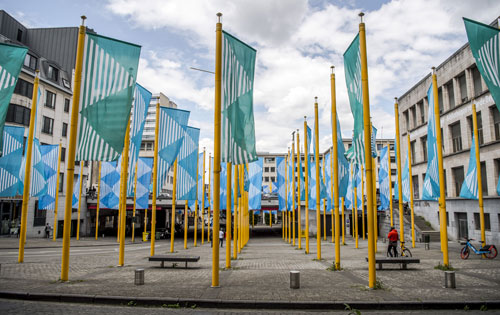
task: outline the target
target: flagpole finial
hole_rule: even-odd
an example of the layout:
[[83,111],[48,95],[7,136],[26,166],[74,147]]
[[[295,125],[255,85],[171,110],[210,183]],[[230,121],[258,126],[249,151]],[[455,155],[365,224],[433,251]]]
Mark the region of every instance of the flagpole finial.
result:
[[432,74],[434,75],[436,72],[436,67],[433,66],[431,69],[432,69]]
[[304,116],[304,121],[306,121],[307,120],[307,116]]
[[334,71],[335,67],[333,65],[329,68],[331,68],[331,74],[334,74]]
[[220,22],[222,14],[223,13],[218,12],[216,15],[218,18],[218,23],[222,22],[221,21]]
[[315,103],[317,103],[317,101],[318,97],[316,95],[315,97]]
[[396,103],[398,102],[398,97],[396,97],[394,98]]
[[359,16],[361,21],[359,22],[362,23],[363,23],[363,16],[366,15],[362,12],[361,12],[357,15]]
[[84,15],[82,15],[81,18],[82,21],[81,24],[83,26],[87,17]]

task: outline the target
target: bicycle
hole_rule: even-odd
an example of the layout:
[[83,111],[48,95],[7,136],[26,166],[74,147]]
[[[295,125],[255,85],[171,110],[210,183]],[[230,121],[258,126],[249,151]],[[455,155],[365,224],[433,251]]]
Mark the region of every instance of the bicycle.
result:
[[[400,246],[401,250],[399,252],[398,247],[397,245],[396,248],[396,257],[400,256],[403,257],[412,257],[412,254],[410,250],[404,246],[405,242],[404,241],[400,241]],[[387,253],[387,257],[392,257],[388,249]]]
[[494,259],[497,255],[497,250],[495,246],[496,245],[487,245],[479,249],[479,250],[475,248],[475,247],[470,241],[475,239],[467,239],[467,237],[465,242],[460,242],[461,245],[466,245],[461,249],[460,253],[461,259],[468,259],[470,254],[470,248],[477,255],[483,255],[487,258],[490,259]]

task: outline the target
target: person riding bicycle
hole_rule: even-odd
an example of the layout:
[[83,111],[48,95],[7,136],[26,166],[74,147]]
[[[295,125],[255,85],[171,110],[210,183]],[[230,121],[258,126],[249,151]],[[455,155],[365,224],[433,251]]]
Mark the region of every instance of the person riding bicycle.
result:
[[[397,257],[397,243],[399,238],[397,230],[392,226],[391,226],[390,230],[387,237],[388,237],[389,242],[387,251],[391,257]],[[391,254],[391,249],[394,252],[392,253]]]

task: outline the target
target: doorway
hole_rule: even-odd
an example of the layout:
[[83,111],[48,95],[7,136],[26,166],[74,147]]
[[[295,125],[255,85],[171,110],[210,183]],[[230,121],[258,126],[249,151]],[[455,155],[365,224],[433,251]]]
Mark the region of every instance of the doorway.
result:
[[457,224],[457,235],[458,239],[462,239],[467,238],[469,237],[468,232],[468,226],[467,213],[463,212],[456,212],[455,215],[456,220]]

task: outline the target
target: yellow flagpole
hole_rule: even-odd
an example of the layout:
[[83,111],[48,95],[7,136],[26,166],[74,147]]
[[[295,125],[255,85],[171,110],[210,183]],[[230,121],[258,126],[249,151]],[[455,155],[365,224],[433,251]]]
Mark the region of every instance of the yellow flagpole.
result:
[[125,236],[126,229],[127,205],[127,190],[128,168],[129,142],[130,142],[130,119],[127,125],[125,136],[125,142],[123,151],[122,155],[121,176],[121,180],[120,185],[121,205],[120,230],[120,235],[119,258],[119,266],[124,266]]
[[297,142],[296,144],[297,150],[296,154],[297,158],[297,178],[298,186],[297,184],[298,190],[297,209],[298,209],[297,213],[298,235],[298,248],[301,249],[302,230],[301,221],[301,180],[300,175],[302,172],[301,165],[300,142],[299,129],[297,129]]
[[287,186],[287,162],[288,158],[289,157],[285,156],[285,197],[284,195],[285,203],[285,208],[286,209],[282,210],[282,239],[285,240],[286,232],[286,222],[287,202],[287,193],[288,195]]
[[[365,211],[364,192],[364,178],[363,165],[360,166],[361,178],[361,193],[362,211],[362,230],[363,235],[362,237],[364,241],[365,239],[365,232],[366,234],[365,227]],[[370,211],[368,208],[367,211]]]
[[79,240],[80,228],[80,223],[81,205],[82,193],[83,175],[83,171],[84,163],[82,160],[80,163],[79,169],[80,167],[80,181],[78,202],[77,221],[77,227],[76,240]]
[[[334,179],[333,162],[334,155],[333,154],[333,148],[331,148],[330,151],[330,167],[331,169],[330,174],[331,180],[330,184],[331,194],[331,198],[334,198],[334,193],[333,188],[334,182],[333,184]],[[335,241],[335,232],[337,227],[335,225],[335,218],[334,207],[331,211],[331,225],[332,229],[331,242],[334,243]]]
[[308,179],[309,175],[309,154],[308,147],[309,145],[307,135],[307,125],[306,116],[304,116],[304,139],[305,173],[305,223],[306,245],[306,249],[305,253],[309,255],[309,193],[308,195],[309,188],[309,184]]
[[211,159],[212,161],[211,153],[209,153],[209,166],[208,179],[209,183],[208,188],[208,209],[207,218],[208,222],[207,227],[207,242],[210,242],[210,231],[211,227],[210,223],[211,213],[211,208],[212,210],[211,204],[212,200],[211,199],[211,189],[214,189],[211,187],[212,165]]
[[30,194],[31,187],[30,182],[32,163],[32,152],[33,142],[36,120],[36,110],[38,98],[39,72],[37,69],[35,76],[32,97],[32,106],[30,116],[30,124],[28,134],[28,140],[25,161],[23,196],[22,208],[21,217],[21,234],[19,242],[19,253],[18,262],[21,263],[24,261],[24,248],[26,241],[27,222],[28,206]]
[[[295,177],[297,176],[298,171],[295,171],[296,166],[295,161],[295,138],[293,134],[292,150],[292,154],[293,164],[292,168],[293,180],[293,203],[291,217],[292,215],[292,236],[293,242],[292,240],[292,245],[295,246],[295,215],[296,195],[297,190],[296,187],[296,181]],[[298,170],[298,165],[297,168]]]
[[238,166],[234,164],[234,193],[233,206],[234,206],[233,231],[234,236],[233,237],[233,259],[237,259],[237,255],[238,231],[238,201],[237,203],[238,197],[238,181],[239,183],[238,174]]
[[[61,154],[61,148],[62,144],[60,140],[58,151],[58,164],[57,171],[55,199],[54,212],[53,236],[53,241],[57,240],[56,239],[57,232],[58,214],[58,203],[59,195],[60,175]],[[100,172],[99,175],[100,177]]]
[[344,207],[344,197],[342,197],[341,200],[341,208],[342,214],[341,212],[342,218],[342,245],[345,245],[345,224]]
[[244,191],[243,187],[244,183],[244,172],[243,165],[239,165],[239,186],[240,196],[238,199],[238,209],[239,207],[238,214],[238,247],[237,249],[239,254],[241,252],[242,246],[242,235],[243,227],[242,222],[243,224],[242,217],[243,211],[244,195]]
[[389,185],[389,190],[390,210],[390,223],[391,227],[394,226],[393,219],[393,201],[392,190],[392,186],[391,171],[392,173],[391,164],[390,147],[388,144],[387,148],[388,160],[388,165]]
[[377,177],[376,170],[377,170],[376,166],[376,162],[375,158],[372,158],[373,174],[372,179],[373,177],[373,197],[374,201],[373,204],[374,224],[374,249],[376,253],[377,251],[378,231],[378,222],[377,224],[378,216],[377,210],[376,189],[376,175]]
[[214,184],[213,221],[213,233],[212,237],[213,241],[212,256],[212,287],[219,287],[219,248],[218,244],[219,236],[219,210],[220,188],[220,175],[221,153],[221,146],[220,142],[221,138],[221,85],[222,59],[222,24],[220,21],[221,13],[217,13],[218,18],[218,22],[216,25],[216,50],[215,73],[215,97],[214,120],[214,175]]
[[86,29],[84,25],[85,16],[82,16],[82,23],[79,28],[77,51],[75,66],[73,101],[70,123],[70,134],[68,147],[67,166],[67,171],[66,175],[68,179],[66,182],[66,191],[64,220],[63,235],[63,242],[61,262],[61,274],[60,278],[63,282],[68,280],[69,266],[70,244],[71,223],[72,203],[73,187],[74,169],[77,129],[79,109],[80,91],[82,76],[82,70],[84,50],[85,32]]
[[185,200],[184,218],[184,249],[187,249],[187,239],[188,221],[188,200]]
[[404,218],[403,207],[402,184],[402,178],[401,155],[400,133],[399,120],[399,107],[397,98],[395,98],[395,106],[394,104],[395,112],[396,136],[396,144],[397,148],[396,153],[397,171],[398,189],[398,195],[399,217],[400,240],[404,243]]
[[269,211],[269,217],[270,227],[272,227],[272,211]]
[[174,163],[173,185],[172,196],[172,208],[170,224],[171,231],[170,248],[170,252],[173,253],[174,251],[174,243],[175,225],[175,221],[176,201],[176,196],[177,176],[177,158]]
[[478,132],[477,115],[476,110],[476,106],[473,102],[472,106],[473,120],[473,130],[475,141],[476,164],[477,172],[478,198],[480,213],[481,242],[483,247],[486,246],[485,231],[484,209],[483,204],[482,178],[481,170],[480,157],[479,141]]
[[134,195],[133,210],[132,229],[132,242],[135,242],[135,226],[136,208],[136,199],[137,181],[137,177],[138,161],[136,161],[135,167],[134,186]]
[[144,225],[143,240],[144,241],[146,240],[147,241],[145,237],[145,236],[147,232],[147,218],[148,208],[146,208],[144,213],[145,213],[144,220]]
[[194,227],[194,242],[193,246],[196,247],[197,247],[197,239],[198,215],[198,202],[199,198],[198,193],[198,187],[199,181],[198,179],[200,166],[199,163],[199,146],[197,150],[197,155],[196,155],[198,160],[197,164],[197,168],[196,175],[197,173],[196,184],[196,193],[195,208]]
[[[338,144],[337,139],[339,130],[337,130],[336,92],[335,79],[334,66],[331,66],[331,102],[332,146],[333,155],[332,158],[332,166],[333,174],[332,179],[333,187],[332,186],[333,193],[332,194],[333,198],[335,221],[335,259],[334,270],[341,270],[340,259],[340,229],[339,206],[339,183],[338,160]],[[342,242],[344,245],[344,198],[342,198]]]
[[[156,106],[155,134],[154,151],[153,176],[153,187],[151,219],[150,256],[154,256],[155,252],[155,242],[156,220],[156,210],[157,194],[157,190],[161,188],[157,186],[157,180],[158,176],[157,172],[158,166],[158,153],[159,131],[160,107],[160,101],[158,96]],[[145,220],[148,218],[146,216]]]
[[[287,235],[286,237],[289,244],[291,243],[291,215],[290,213],[291,211],[287,209]],[[290,154],[290,148],[288,148],[288,157],[289,161],[291,158],[292,164],[294,160],[293,158]],[[293,184],[293,178],[289,178],[290,174],[288,173],[290,172],[289,170],[287,175],[288,177],[288,181],[292,181]],[[292,192],[290,192],[292,196],[292,203],[294,199],[294,193],[292,189]],[[292,176],[293,174],[293,167],[292,169]],[[288,202],[288,195],[287,197],[287,202]],[[288,203],[287,203],[287,207],[288,207]]]
[[436,136],[438,159],[439,176],[440,184],[440,196],[439,200],[440,214],[441,238],[441,244],[443,255],[443,264],[445,267],[449,267],[448,246],[448,242],[446,212],[445,180],[443,163],[442,142],[440,118],[438,93],[436,72],[434,66],[432,69],[432,79],[434,99],[434,105],[436,128]]
[[412,169],[412,158],[411,145],[410,136],[408,132],[407,136],[408,144],[408,150],[409,170],[409,175],[410,195],[410,200],[411,220],[412,240],[412,248],[415,248],[415,238],[414,217],[414,201],[413,190]]
[[[357,250],[358,246],[358,220],[357,200],[357,187],[355,187],[353,188],[354,194],[354,205],[352,211],[352,215],[354,226],[353,232],[353,236],[355,240],[355,247]],[[357,182],[357,178],[354,178],[354,174],[353,176],[353,182]]]
[[[373,179],[372,159],[370,158],[371,154],[371,128],[369,99],[368,76],[366,42],[365,25],[362,19],[364,14],[360,12],[361,21],[359,25],[360,58],[361,64],[361,73],[363,104],[364,131],[365,153],[366,172],[367,192],[367,208],[372,210],[374,201],[372,184],[373,185],[372,177]],[[376,280],[375,259],[375,235],[373,227],[374,223],[374,219],[373,210],[368,213],[368,254],[369,276],[369,287],[374,289]]]
[[[325,198],[324,197],[323,212],[323,240],[327,241],[326,240],[326,203],[327,199]],[[326,180],[325,165],[325,155],[323,155],[322,163],[323,163],[323,183],[324,185]],[[333,230],[333,227],[332,228]]]
[[321,258],[321,237],[320,214],[320,174],[319,165],[320,167],[319,160],[319,129],[318,122],[319,124],[318,113],[318,108],[317,97],[315,97],[314,110],[315,128],[314,133],[315,131],[315,169],[316,175],[315,173],[316,183],[316,212],[317,244],[317,259],[320,260]]
[[100,202],[100,190],[101,172],[101,161],[99,161],[98,172],[99,172],[98,177],[98,189],[97,193],[96,212],[96,219],[95,238],[97,241],[98,237],[99,220]]
[[202,183],[202,207],[201,211],[202,215],[202,222],[201,229],[202,227],[201,234],[201,240],[202,246],[204,243],[204,230],[205,222],[204,224],[205,204],[206,189],[205,180],[205,167],[206,151],[204,146],[203,153],[203,164]]
[[228,162],[226,167],[227,171],[227,178],[226,189],[227,193],[226,204],[226,268],[231,268],[231,217],[232,213],[231,209],[232,201],[232,195],[231,191],[232,187],[232,166],[231,162]]

